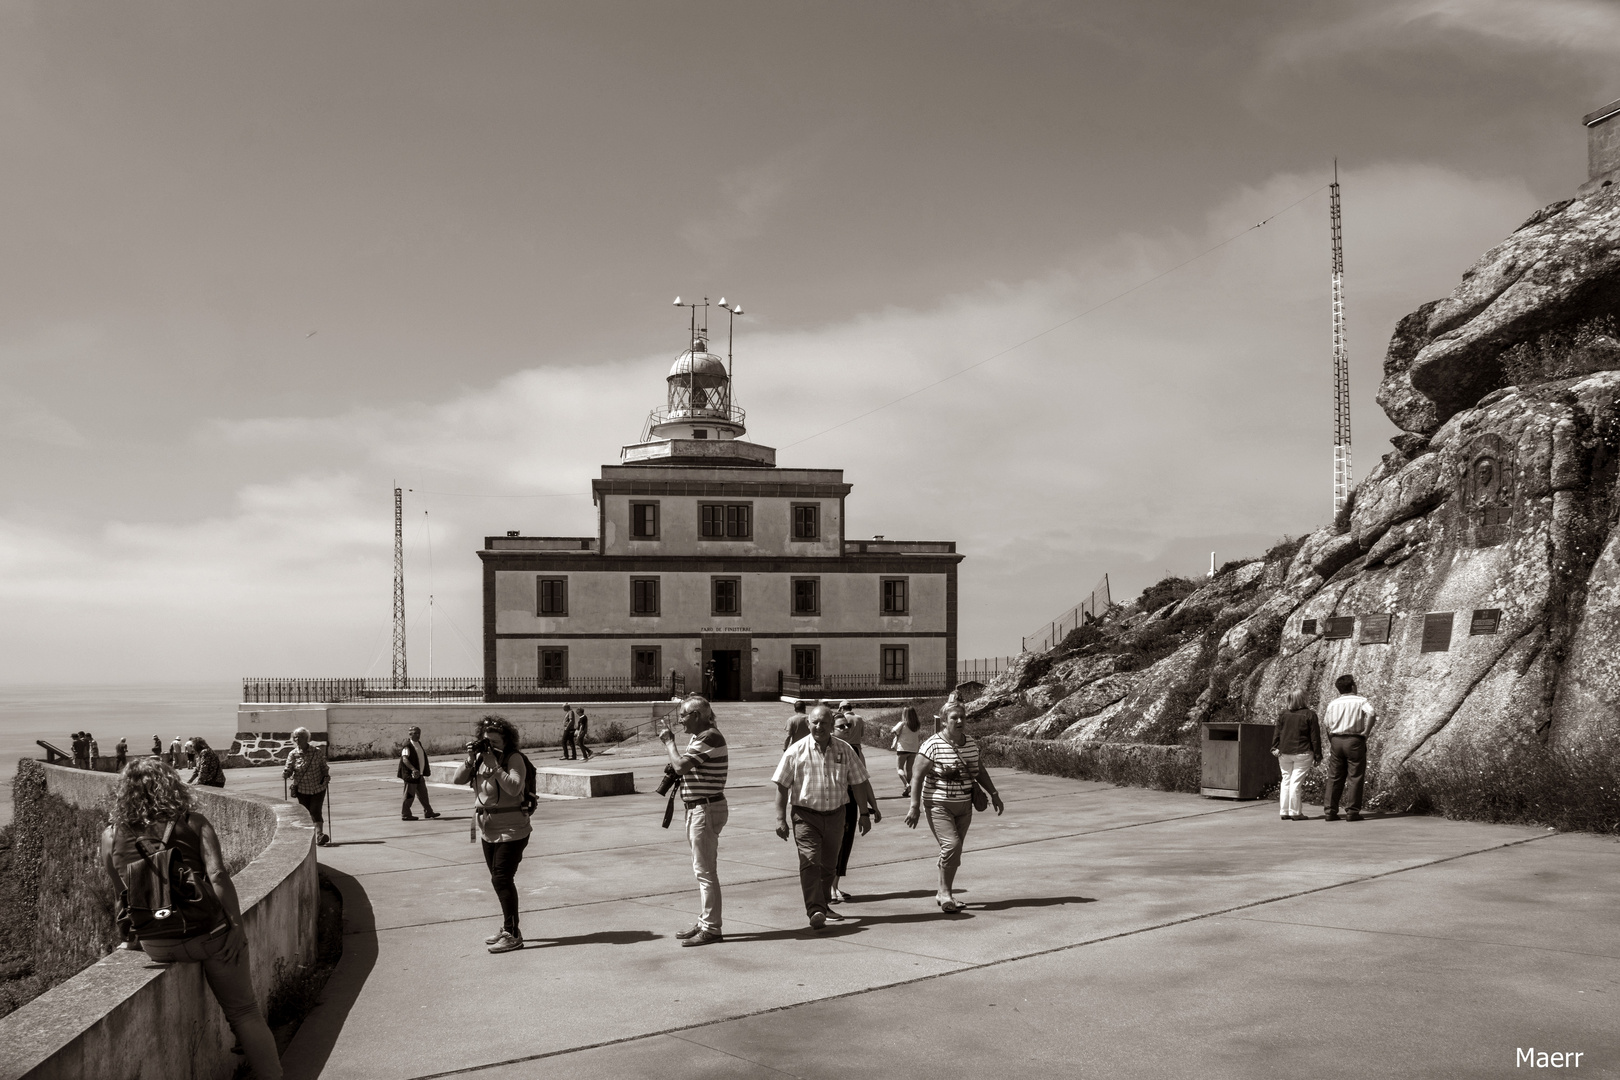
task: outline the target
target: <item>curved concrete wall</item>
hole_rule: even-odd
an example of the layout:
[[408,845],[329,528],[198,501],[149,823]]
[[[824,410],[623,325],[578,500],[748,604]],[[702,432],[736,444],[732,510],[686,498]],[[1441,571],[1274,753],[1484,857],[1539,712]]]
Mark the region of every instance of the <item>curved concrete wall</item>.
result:
[[[234,1038],[197,964],[156,965],[140,952],[118,950],[0,1021],[0,1080],[52,1080],[85,1077],[115,1077],[136,1080],[212,1080],[232,1076],[239,1059],[230,1052]],[[314,962],[318,884],[313,825],[301,806],[192,788],[197,808],[216,825],[228,864],[243,867],[233,873],[249,940],[252,976],[262,1011],[276,980],[278,961],[289,968]],[[42,764],[50,793],[78,806],[94,806],[108,795],[116,776]]]

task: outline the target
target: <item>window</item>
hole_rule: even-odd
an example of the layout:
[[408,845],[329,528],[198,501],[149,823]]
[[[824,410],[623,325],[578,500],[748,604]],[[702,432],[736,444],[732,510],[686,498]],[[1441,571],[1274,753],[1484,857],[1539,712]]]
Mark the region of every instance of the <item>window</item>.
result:
[[882,681],[891,683],[908,681],[908,647],[903,645],[895,646],[886,645],[881,647],[882,671]]
[[539,680],[542,685],[560,686],[567,684],[567,648],[548,648],[542,647],[539,651]]
[[661,651],[660,647],[638,646],[632,649],[633,686],[656,686],[661,684]]
[[659,577],[631,578],[632,600],[631,614],[639,616],[656,616],[660,614]]
[[706,440],[709,438],[707,429],[694,429],[692,435],[695,440]]
[[792,506],[792,539],[796,541],[815,541],[819,539],[819,504],[797,504]]
[[631,517],[631,536],[635,539],[657,539],[659,534],[659,505],[655,503],[632,503],[630,507]]
[[538,604],[538,614],[542,616],[568,616],[567,595],[567,578],[537,578]]
[[816,616],[820,614],[819,597],[819,578],[794,578],[791,583],[792,595],[792,614],[796,616]]
[[792,652],[793,672],[802,682],[812,684],[820,682],[820,646],[794,646]]
[[700,504],[700,534],[703,538],[716,539],[751,539],[751,504]]
[[905,615],[909,613],[908,579],[902,578],[882,579],[882,615]]
[[716,577],[711,579],[711,592],[712,596],[711,613],[715,615],[740,615],[740,601],[741,583],[740,578],[731,577],[727,578]]

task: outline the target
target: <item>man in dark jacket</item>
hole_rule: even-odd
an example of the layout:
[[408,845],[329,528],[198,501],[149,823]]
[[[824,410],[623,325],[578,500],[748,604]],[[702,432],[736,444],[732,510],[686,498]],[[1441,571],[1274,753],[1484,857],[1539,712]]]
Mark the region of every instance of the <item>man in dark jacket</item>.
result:
[[419,820],[412,812],[413,800],[420,799],[424,818],[431,819],[439,818],[440,814],[432,810],[429,800],[426,781],[431,772],[428,756],[420,740],[421,730],[417,725],[408,729],[408,737],[402,748],[397,774],[404,784],[404,794],[402,808],[402,820],[409,821]]

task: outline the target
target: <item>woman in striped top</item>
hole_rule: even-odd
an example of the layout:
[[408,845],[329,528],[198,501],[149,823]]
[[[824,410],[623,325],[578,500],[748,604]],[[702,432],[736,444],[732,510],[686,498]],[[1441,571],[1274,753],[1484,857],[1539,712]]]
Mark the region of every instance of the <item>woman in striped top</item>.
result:
[[973,815],[972,790],[975,780],[986,790],[998,816],[1005,807],[989,775],[981,768],[978,744],[965,732],[965,710],[957,703],[944,709],[944,730],[926,741],[920,749],[913,768],[911,805],[904,820],[907,826],[915,828],[925,805],[930,827],[940,847],[938,889],[935,900],[943,912],[957,913],[966,907],[953,897],[954,880],[960,864],[964,840]]

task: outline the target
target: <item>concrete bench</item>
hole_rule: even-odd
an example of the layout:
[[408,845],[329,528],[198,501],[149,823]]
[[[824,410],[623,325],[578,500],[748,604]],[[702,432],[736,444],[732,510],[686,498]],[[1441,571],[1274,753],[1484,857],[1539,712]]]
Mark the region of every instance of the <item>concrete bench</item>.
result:
[[635,790],[632,770],[598,770],[586,768],[558,767],[543,767],[536,770],[536,793],[585,798],[633,794]]

